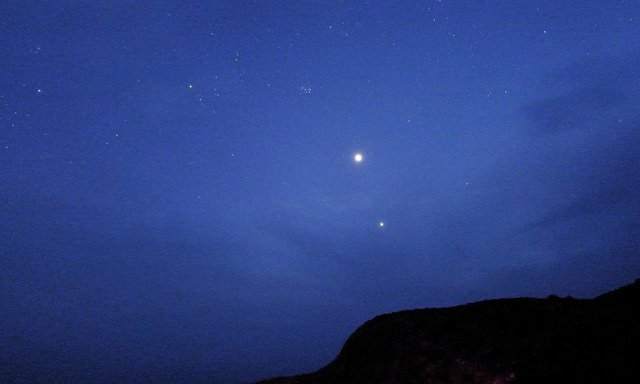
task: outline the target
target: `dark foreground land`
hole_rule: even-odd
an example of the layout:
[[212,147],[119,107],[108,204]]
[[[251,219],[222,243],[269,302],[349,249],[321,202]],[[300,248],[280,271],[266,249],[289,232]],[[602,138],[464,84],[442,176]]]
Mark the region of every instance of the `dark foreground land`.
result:
[[634,283],[589,300],[552,297],[545,299],[527,298],[492,300],[448,308],[408,310],[379,316],[367,321],[350,336],[336,359],[328,365],[316,372],[293,377],[272,379],[259,384],[333,384],[418,383],[425,384],[448,383],[640,383],[640,361],[637,357],[640,345],[640,279]]

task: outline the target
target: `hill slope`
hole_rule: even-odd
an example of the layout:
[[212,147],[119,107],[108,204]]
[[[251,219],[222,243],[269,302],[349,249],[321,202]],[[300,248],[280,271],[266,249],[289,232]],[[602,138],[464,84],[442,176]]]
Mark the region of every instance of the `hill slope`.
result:
[[448,308],[410,310],[378,316],[359,327],[348,339],[338,357],[330,364],[314,373],[292,377],[267,380],[260,384],[314,384],[437,383],[603,383],[607,382],[630,383],[640,381],[640,365],[632,355],[640,345],[640,279],[634,283],[590,300],[552,297],[545,299],[532,299],[528,298],[492,300]]

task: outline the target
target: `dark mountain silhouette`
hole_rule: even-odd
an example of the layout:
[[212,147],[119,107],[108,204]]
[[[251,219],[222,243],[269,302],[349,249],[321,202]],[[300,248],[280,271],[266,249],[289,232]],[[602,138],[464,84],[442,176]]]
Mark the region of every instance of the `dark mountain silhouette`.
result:
[[523,298],[492,300],[447,308],[410,310],[381,315],[366,322],[350,336],[336,359],[318,372],[293,377],[272,379],[259,384],[324,384],[427,383],[635,383],[640,382],[640,362],[636,356],[640,343],[640,279],[631,284],[592,299],[560,298],[552,295],[545,299]]

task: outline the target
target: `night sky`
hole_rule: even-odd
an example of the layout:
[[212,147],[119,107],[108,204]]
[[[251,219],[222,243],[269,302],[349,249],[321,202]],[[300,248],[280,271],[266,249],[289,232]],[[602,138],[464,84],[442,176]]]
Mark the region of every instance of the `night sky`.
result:
[[0,381],[5,383],[97,382],[236,383],[317,369],[330,361],[356,326],[375,315],[400,309],[452,305],[494,297],[565,295],[590,297],[640,277],[640,2],[619,0],[479,1],[81,1],[2,1],[0,12]]

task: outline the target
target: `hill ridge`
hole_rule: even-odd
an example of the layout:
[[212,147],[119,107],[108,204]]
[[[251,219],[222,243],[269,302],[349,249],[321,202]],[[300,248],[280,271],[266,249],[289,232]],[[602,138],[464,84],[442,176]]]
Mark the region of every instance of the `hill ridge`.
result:
[[485,300],[447,307],[409,309],[378,315],[366,321],[349,336],[337,357],[327,365],[316,372],[290,377],[269,379],[258,384],[298,384],[453,383],[476,383],[480,384],[562,382],[600,383],[605,382],[635,382],[640,376],[640,368],[631,357],[640,340],[640,322],[637,314],[640,301],[640,278],[633,283],[613,290],[590,299],[563,298],[553,295],[546,298],[533,298],[523,297]]

